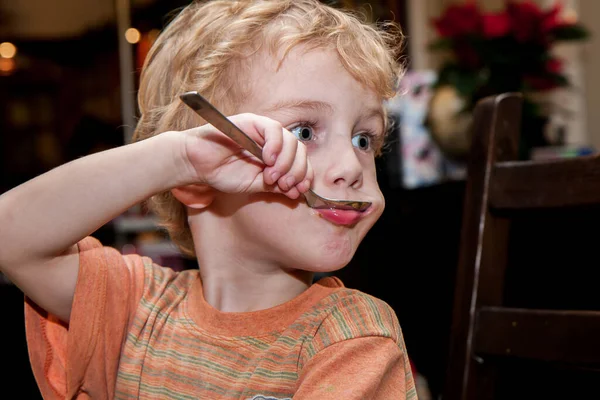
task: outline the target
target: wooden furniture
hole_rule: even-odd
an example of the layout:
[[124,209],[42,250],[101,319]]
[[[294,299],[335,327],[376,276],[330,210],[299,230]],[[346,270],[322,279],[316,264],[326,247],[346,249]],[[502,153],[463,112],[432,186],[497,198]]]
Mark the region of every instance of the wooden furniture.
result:
[[[455,289],[449,354],[443,400],[600,398],[600,311],[600,288],[598,252],[597,224],[600,219],[600,156],[590,156],[549,161],[517,161],[522,99],[520,94],[507,93],[486,98],[479,102],[474,112],[473,139],[464,203],[461,242]],[[538,250],[536,255],[529,255],[530,250]]]

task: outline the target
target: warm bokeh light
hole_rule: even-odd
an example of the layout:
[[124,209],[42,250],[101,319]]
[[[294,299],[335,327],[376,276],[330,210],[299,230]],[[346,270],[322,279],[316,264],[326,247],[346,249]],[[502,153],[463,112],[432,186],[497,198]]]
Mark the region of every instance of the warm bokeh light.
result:
[[141,35],[139,31],[135,28],[130,28],[125,31],[125,37],[127,41],[128,42],[132,44],[138,43],[141,37]]
[[14,57],[16,55],[17,49],[15,45],[9,42],[4,42],[0,44],[0,57],[9,59]]
[[9,75],[15,70],[16,64],[13,58],[1,58],[0,56],[0,76],[7,75]]

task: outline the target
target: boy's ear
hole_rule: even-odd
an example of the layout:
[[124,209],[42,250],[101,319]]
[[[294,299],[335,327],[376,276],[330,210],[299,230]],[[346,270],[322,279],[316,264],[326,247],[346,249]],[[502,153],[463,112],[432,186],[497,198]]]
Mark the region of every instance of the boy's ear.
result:
[[171,189],[171,192],[175,198],[188,207],[198,210],[208,207],[213,201],[215,197],[215,192],[210,186],[198,184],[191,184],[189,185],[183,186]]

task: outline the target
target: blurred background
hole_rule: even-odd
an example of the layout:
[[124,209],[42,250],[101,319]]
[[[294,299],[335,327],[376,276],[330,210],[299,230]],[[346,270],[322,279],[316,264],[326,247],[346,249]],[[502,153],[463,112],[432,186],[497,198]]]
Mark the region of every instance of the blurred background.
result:
[[[593,0],[545,0],[512,2],[523,6],[510,8],[506,0],[439,0],[323,1],[334,6],[362,11],[373,21],[393,19],[401,24],[407,39],[404,52],[408,73],[398,89],[398,96],[386,104],[397,125],[391,135],[388,150],[378,161],[379,180],[388,204],[384,214],[363,243],[351,264],[337,274],[347,285],[380,297],[395,309],[402,325],[409,353],[418,374],[421,399],[439,398],[444,377],[461,222],[466,166],[469,156],[471,111],[477,100],[488,94],[515,90],[526,94],[521,155],[525,159],[563,158],[595,153],[600,144],[600,132],[591,128],[600,125],[600,115],[593,107],[600,103],[600,79],[594,72],[600,69],[600,41],[597,36],[600,2]],[[190,0],[4,0],[0,5],[0,194],[69,160],[129,142],[137,117],[136,93],[140,68],[151,44],[177,8],[188,4]],[[155,218],[139,204],[93,234],[105,244],[126,252],[137,252],[153,257],[157,263],[177,269],[195,268],[194,262],[183,258],[158,227]],[[19,380],[18,399],[40,399],[28,362],[24,333],[22,293],[0,275],[0,304],[3,314],[0,332],[3,344],[1,390]]]

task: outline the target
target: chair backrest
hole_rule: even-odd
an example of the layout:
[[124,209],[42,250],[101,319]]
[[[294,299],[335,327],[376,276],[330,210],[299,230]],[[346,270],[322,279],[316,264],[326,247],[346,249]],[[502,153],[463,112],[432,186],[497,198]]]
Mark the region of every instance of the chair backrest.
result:
[[[600,398],[600,390],[591,395],[578,383],[593,381],[600,382],[600,375],[594,375],[600,366],[600,311],[600,283],[598,279],[596,296],[581,297],[580,302],[568,302],[579,295],[577,287],[593,288],[590,279],[594,274],[581,275],[578,271],[590,272],[593,267],[566,262],[554,288],[543,297],[534,294],[543,283],[549,282],[538,259],[524,256],[527,240],[540,241],[545,230],[538,215],[561,215],[564,221],[570,220],[563,215],[577,215],[587,222],[589,215],[600,215],[595,207],[600,203],[600,157],[593,156],[547,161],[517,161],[523,98],[519,93],[507,93],[482,99],[474,110],[473,139],[469,162],[464,205],[460,252],[455,287],[449,355],[443,400],[468,399],[479,400],[505,398],[562,398],[565,393],[551,387],[568,376],[579,385],[572,390],[581,390],[591,398]],[[543,379],[556,379],[546,383],[546,388],[532,388],[529,392],[511,391],[520,379],[532,379],[534,369],[539,370]],[[573,284],[562,305],[551,305],[563,278]],[[525,234],[519,219],[531,214],[537,229]],[[548,247],[547,255],[564,243],[545,239]],[[579,257],[594,264],[593,252]],[[522,288],[519,300],[514,294],[518,286]],[[522,273],[529,268],[533,271],[529,275]],[[582,227],[574,226],[572,234]]]

